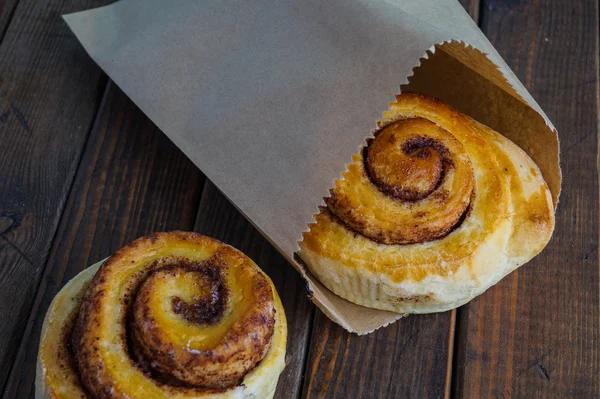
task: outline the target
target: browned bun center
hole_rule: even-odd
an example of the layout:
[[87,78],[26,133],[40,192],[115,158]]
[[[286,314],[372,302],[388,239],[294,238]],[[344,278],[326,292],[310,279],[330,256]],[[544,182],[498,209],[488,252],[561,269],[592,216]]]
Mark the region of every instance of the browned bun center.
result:
[[172,297],[172,309],[174,313],[180,315],[191,323],[200,324],[214,324],[220,320],[225,311],[228,295],[228,291],[223,278],[223,273],[221,269],[211,264],[192,264],[183,269],[179,268],[166,269],[152,273],[144,283],[136,300],[136,306],[143,302],[142,298],[150,294],[153,279],[159,280],[172,273],[185,273],[189,274],[201,284],[206,284],[208,293],[205,297],[194,297],[191,303],[186,301],[178,296]]
[[441,180],[445,161],[447,165],[451,165],[451,161],[448,157],[448,150],[441,144],[432,138],[422,135],[406,138],[402,131],[403,123],[394,123],[379,133],[366,149],[366,166],[372,181],[380,190],[394,198],[409,201],[419,200],[432,193]]
[[468,208],[474,185],[471,164],[462,144],[449,132],[430,121],[422,118],[410,118],[391,122],[379,130],[363,150],[363,173],[356,176],[356,182],[352,181],[355,176],[354,172],[349,172],[343,181],[339,182],[327,202],[329,209],[351,229],[373,240],[387,244],[404,244],[428,241],[442,237],[458,223]]

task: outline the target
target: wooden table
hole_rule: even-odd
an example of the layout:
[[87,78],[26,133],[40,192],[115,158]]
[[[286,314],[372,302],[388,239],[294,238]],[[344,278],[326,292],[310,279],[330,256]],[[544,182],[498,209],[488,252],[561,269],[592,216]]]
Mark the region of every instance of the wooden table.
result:
[[462,0],[463,4],[560,131],[563,183],[554,238],[542,254],[472,302],[452,312],[408,317],[365,337],[350,334],[331,322],[309,302],[300,276],[202,174],[90,60],[59,15],[106,4],[108,0],[0,0],[0,382],[5,398],[32,398],[36,355],[42,319],[55,293],[82,268],[106,257],[126,243],[150,232],[177,229],[198,231],[224,241],[246,252],[272,277],[282,297],[289,321],[288,364],[279,384],[277,397],[392,398],[482,397],[503,398],[600,398],[599,270],[598,239],[599,206],[597,162],[598,146],[598,1]]

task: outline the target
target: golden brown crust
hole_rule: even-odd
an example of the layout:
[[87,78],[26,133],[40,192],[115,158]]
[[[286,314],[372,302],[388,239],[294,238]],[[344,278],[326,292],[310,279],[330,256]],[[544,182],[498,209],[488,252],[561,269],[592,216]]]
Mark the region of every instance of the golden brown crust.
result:
[[[80,379],[83,392],[91,397],[131,397],[131,392],[142,392],[135,385],[135,378],[151,378],[149,389],[154,386],[171,396],[177,394],[205,395],[222,393],[239,385],[244,377],[256,367],[270,350],[277,319],[276,309],[281,307],[269,279],[242,253],[215,240],[193,233],[173,232],[154,234],[137,240],[115,253],[96,273],[82,300],[77,317],[75,311],[62,326],[63,348],[53,353],[75,359],[68,364]],[[281,344],[280,333],[277,339],[278,351]]]
[[[439,100],[412,93],[399,95],[379,123],[381,131],[370,145],[384,139],[376,149],[378,165],[357,153],[336,185],[332,196],[302,238],[300,256],[314,275],[332,291],[350,301],[365,306],[403,313],[422,313],[446,310],[459,306],[482,292],[512,270],[525,263],[542,250],[550,238],[554,227],[554,214],[550,192],[538,168],[525,152],[500,134],[453,109]],[[427,133],[445,132],[456,138],[444,143],[451,157],[451,166],[441,179],[441,183],[427,195],[437,175],[438,160],[430,154],[424,155],[426,161],[415,166],[400,153],[403,149],[393,135],[382,136],[390,125],[397,130],[407,123],[419,125],[418,131],[408,132],[407,140],[434,125]],[[407,182],[410,189],[407,201],[385,186],[401,186]],[[419,170],[413,174],[400,170],[400,177],[394,174],[394,165]],[[447,219],[457,221],[449,228],[439,221]],[[376,171],[378,178],[375,184],[369,171]],[[443,149],[436,151],[443,160],[446,155]],[[413,178],[423,179],[425,183],[413,182]],[[461,146],[452,146],[457,140]]]

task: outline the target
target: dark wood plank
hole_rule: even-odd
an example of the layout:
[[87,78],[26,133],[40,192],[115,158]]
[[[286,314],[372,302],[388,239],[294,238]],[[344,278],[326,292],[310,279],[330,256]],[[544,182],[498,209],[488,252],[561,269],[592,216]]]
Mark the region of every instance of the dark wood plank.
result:
[[[394,397],[437,398],[448,397],[450,393],[452,372],[454,342],[455,310],[449,312],[431,315],[409,316],[391,325],[364,336],[358,336],[347,332],[332,322],[321,312],[317,309],[310,342],[309,355],[305,373],[303,396],[311,398],[383,398]],[[479,14],[479,1],[471,0],[460,0],[461,4],[476,21]]]
[[[0,139],[1,145],[0,168],[0,292],[0,303],[11,305],[0,307],[0,386],[3,387],[20,341],[35,294],[77,166],[105,85],[101,72],[87,56],[60,18],[63,13],[99,5],[98,1],[79,0],[67,1],[41,1],[22,0],[17,7],[0,45]],[[14,2],[7,2],[3,5],[7,13]],[[3,14],[3,21],[10,17]]]
[[347,332],[324,316],[322,312],[317,311],[314,324],[304,386],[304,396],[312,398],[440,398],[445,396],[447,381],[447,367],[453,340],[452,312],[418,316],[409,316],[388,327],[383,328],[365,336],[358,336]]
[[552,119],[560,133],[563,180],[562,192],[557,213],[557,226],[552,241],[542,254],[491,289],[484,295],[459,310],[457,336],[457,369],[454,392],[456,397],[535,398],[600,398],[599,298],[598,225],[597,129],[598,125],[598,8],[597,1],[566,2],[559,0],[548,0],[543,2],[485,1],[483,12],[483,29],[499,51]]
[[299,274],[275,249],[231,204],[215,187],[212,183],[207,182],[200,205],[195,230],[201,233],[218,239],[237,248],[245,253],[251,258],[270,276],[280,296],[285,309],[288,323],[288,339],[286,359],[286,368],[280,378],[275,398],[296,398],[300,395],[302,373],[306,355],[307,343],[314,311],[314,306],[308,299],[305,284]]
[[204,179],[199,171],[145,115],[115,86],[111,84],[87,144],[52,250],[20,350],[12,372],[5,398],[21,398],[30,396],[35,375],[35,365],[42,322],[47,309],[54,296],[63,285],[85,267],[105,258],[122,246],[138,237],[156,231],[165,231],[177,229],[191,230],[195,220]]

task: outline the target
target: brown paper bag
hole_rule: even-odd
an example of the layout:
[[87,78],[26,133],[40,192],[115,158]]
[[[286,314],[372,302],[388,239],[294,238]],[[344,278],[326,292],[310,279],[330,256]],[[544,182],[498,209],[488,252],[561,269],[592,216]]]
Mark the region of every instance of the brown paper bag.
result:
[[547,117],[456,0],[394,0],[272,2],[257,0],[242,2],[227,0],[212,3],[191,1],[123,0],[110,6],[65,16],[66,21],[90,55],[122,89],[141,108],[305,277],[313,300],[330,318],[350,331],[365,334],[398,319],[402,315],[361,307],[334,295],[309,274],[296,259],[297,244],[332,185],[375,126],[400,88],[435,96],[510,138],[528,153],[539,166],[551,190],[555,205],[561,188],[557,134]]

